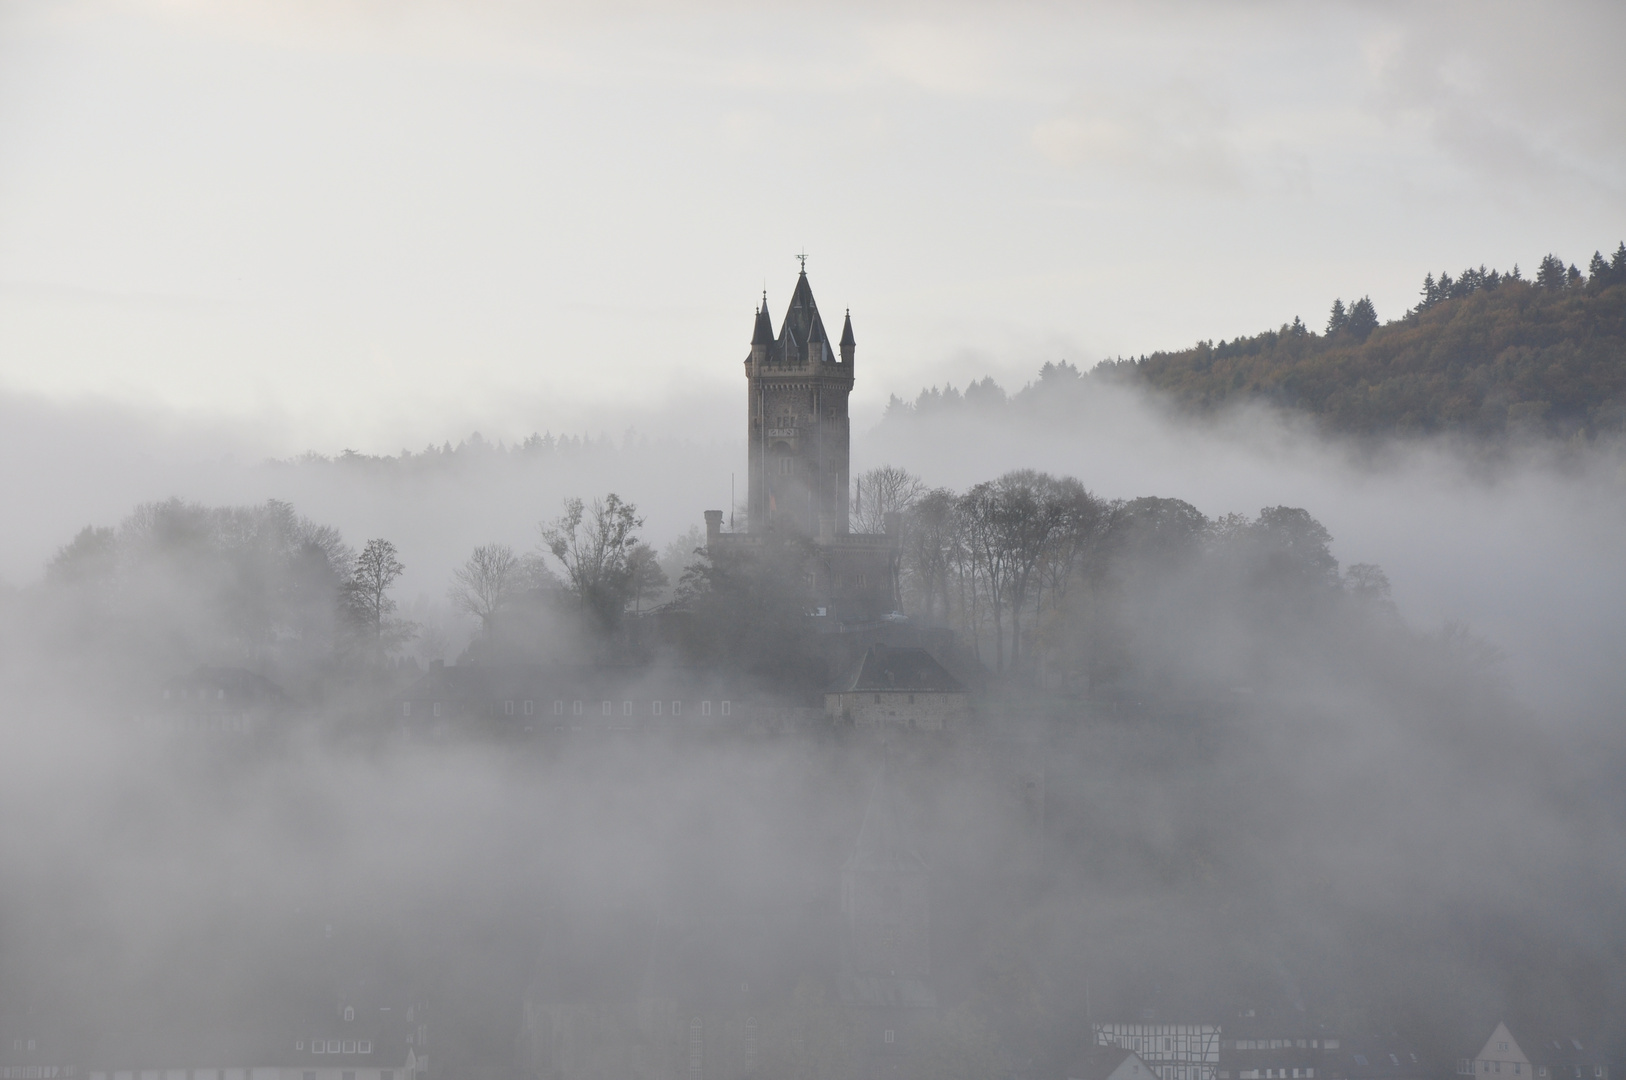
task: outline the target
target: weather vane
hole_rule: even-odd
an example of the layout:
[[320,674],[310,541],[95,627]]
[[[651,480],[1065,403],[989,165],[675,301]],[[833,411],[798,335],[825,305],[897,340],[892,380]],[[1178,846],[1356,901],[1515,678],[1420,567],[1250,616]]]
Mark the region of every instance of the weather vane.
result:
[[805,275],[806,261],[808,256],[804,247],[803,251],[796,256],[800,260],[801,266],[801,272]]

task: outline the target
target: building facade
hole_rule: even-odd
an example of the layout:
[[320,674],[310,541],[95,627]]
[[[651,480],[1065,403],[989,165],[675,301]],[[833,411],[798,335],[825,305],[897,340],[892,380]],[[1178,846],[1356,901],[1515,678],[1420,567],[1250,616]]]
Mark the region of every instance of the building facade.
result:
[[765,297],[756,314],[750,352],[745,362],[748,393],[748,532],[761,533],[772,527],[811,536],[822,531],[844,536],[848,531],[849,425],[848,398],[854,382],[855,341],[848,314],[839,343],[830,343],[808,281],[804,265],[777,335],[772,328]]
[[1094,1045],[1135,1051],[1154,1072],[1159,1080],[1218,1080],[1221,1051],[1221,1027],[1217,1024],[1162,1022],[1098,1023],[1094,1025]]
[[756,313],[750,351],[744,363],[747,382],[748,489],[745,527],[724,531],[725,514],[714,509],[705,512],[708,551],[738,556],[782,558],[785,552],[768,550],[775,545],[797,544],[795,571],[805,589],[810,616],[827,620],[820,628],[832,630],[880,620],[899,608],[898,573],[902,540],[894,526],[879,534],[853,534],[849,526],[850,434],[848,399],[853,386],[856,344],[848,314],[839,342],[830,342],[803,265],[778,332],[774,331],[765,296]]
[[1459,1076],[1480,1078],[1484,1080],[1503,1076],[1512,1080],[1608,1080],[1610,1069],[1601,1045],[1591,1038],[1583,1039],[1570,1034],[1550,1034],[1539,1036],[1524,1031],[1516,1038],[1506,1022],[1498,1024],[1474,1057],[1459,1059],[1456,1071]]

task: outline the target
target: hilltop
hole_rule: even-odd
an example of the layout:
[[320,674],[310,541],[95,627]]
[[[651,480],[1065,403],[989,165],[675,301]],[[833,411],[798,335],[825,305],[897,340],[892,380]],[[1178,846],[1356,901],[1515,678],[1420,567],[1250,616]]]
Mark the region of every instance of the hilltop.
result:
[[1398,319],[1381,324],[1369,299],[1335,303],[1324,332],[1313,331],[1299,319],[1251,337],[1201,342],[1187,349],[1104,361],[1086,373],[1066,363],[1046,366],[1038,380],[1009,398],[990,380],[974,383],[964,391],[925,389],[913,403],[893,398],[887,417],[936,412],[959,405],[987,408],[1060,403],[1069,388],[1104,379],[1144,386],[1200,413],[1244,401],[1263,401],[1310,414],[1329,430],[1358,435],[1460,433],[1487,438],[1521,435],[1590,438],[1626,430],[1626,243],[1609,260],[1595,253],[1586,273],[1549,254],[1534,280],[1481,267],[1425,279],[1420,302]]

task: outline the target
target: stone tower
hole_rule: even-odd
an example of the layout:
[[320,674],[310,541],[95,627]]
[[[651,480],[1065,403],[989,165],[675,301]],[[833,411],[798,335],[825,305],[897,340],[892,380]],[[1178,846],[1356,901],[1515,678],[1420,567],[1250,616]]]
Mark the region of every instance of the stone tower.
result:
[[748,382],[748,532],[786,531],[824,538],[848,533],[849,434],[848,398],[854,382],[855,342],[848,314],[839,343],[830,343],[807,278],[804,264],[777,336],[774,332],[765,297],[756,314],[750,354],[744,363]]

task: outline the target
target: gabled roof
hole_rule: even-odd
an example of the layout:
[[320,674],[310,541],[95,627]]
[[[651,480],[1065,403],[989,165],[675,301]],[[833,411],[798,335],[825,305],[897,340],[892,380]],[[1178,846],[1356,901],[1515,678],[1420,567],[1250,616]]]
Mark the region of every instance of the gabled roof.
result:
[[866,651],[834,688],[833,692],[939,692],[962,693],[967,689],[923,647],[893,647],[877,644]]
[[1601,1044],[1596,1039],[1579,1037],[1573,1033],[1537,1032],[1521,1028],[1516,1032],[1505,1022],[1500,1022],[1478,1051],[1478,1057],[1495,1059],[1501,1056],[1497,1043],[1504,1040],[1510,1043],[1509,1053],[1521,1053],[1530,1064],[1557,1067],[1588,1065],[1602,1061],[1604,1055]]
[[1129,1077],[1139,1076],[1146,1080],[1155,1080],[1155,1075],[1135,1051],[1115,1046],[1098,1046],[1093,1047],[1077,1061],[1068,1067],[1066,1074],[1068,1080],[1107,1080],[1132,1059],[1135,1064],[1140,1066],[1139,1071],[1127,1073]]

